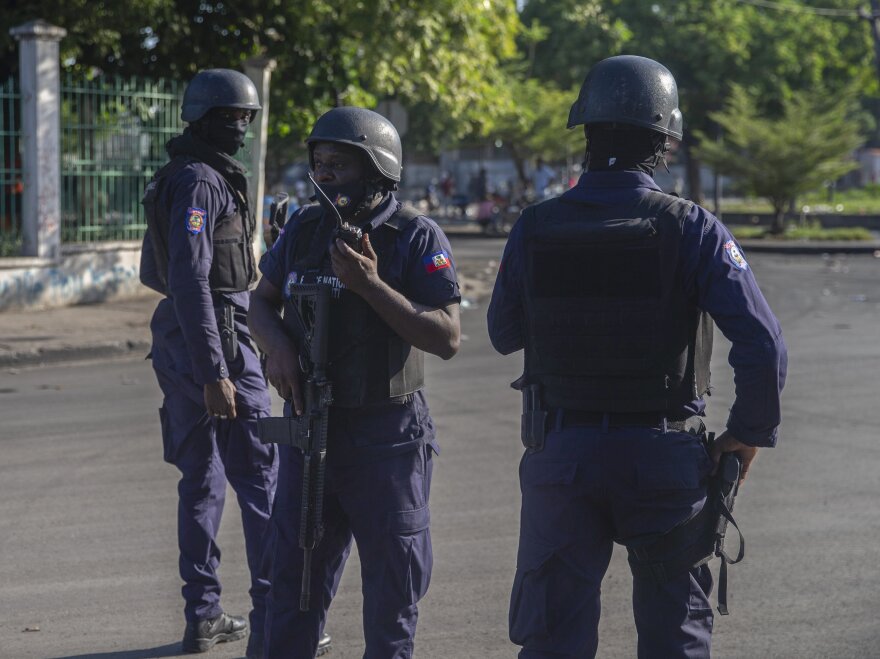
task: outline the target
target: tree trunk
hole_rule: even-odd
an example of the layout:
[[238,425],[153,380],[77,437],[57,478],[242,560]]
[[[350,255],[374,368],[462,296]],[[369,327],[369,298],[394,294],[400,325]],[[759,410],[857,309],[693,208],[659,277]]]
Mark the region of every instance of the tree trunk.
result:
[[786,214],[784,206],[774,206],[774,218],[771,230],[771,235],[780,236],[785,232],[785,216]]

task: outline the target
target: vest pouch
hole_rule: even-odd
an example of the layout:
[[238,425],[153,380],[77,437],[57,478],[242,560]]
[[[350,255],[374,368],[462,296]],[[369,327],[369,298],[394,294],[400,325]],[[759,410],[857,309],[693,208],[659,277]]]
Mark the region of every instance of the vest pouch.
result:
[[229,292],[235,292],[247,290],[251,282],[253,257],[250,244],[246,237],[242,217],[238,213],[217,221],[214,229],[213,242],[213,260],[209,280],[212,291]]
[[388,354],[388,373],[390,377],[389,388],[389,398],[396,398],[410,394],[423,387],[424,379],[424,352],[403,341],[398,335],[393,335],[389,337]]

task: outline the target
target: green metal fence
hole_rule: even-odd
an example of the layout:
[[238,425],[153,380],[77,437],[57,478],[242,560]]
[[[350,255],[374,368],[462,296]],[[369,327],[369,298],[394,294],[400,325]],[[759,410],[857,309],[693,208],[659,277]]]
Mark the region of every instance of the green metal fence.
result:
[[0,257],[19,255],[22,242],[21,203],[23,189],[20,150],[20,96],[17,80],[10,78],[4,82],[0,82],[0,188],[3,192],[0,196]]
[[178,116],[183,86],[175,81],[101,77],[87,80],[66,75],[61,86],[61,108],[62,242],[88,242],[104,240],[129,240],[142,238],[146,225],[140,201],[144,188],[156,170],[168,160],[163,145],[184,128]]

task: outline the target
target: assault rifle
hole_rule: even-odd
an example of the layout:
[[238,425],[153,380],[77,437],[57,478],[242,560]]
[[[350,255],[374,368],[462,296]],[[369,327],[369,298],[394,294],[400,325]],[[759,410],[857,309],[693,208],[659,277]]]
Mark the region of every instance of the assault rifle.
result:
[[261,442],[286,444],[298,447],[303,453],[301,506],[298,543],[303,552],[303,569],[301,585],[300,611],[309,611],[312,551],[320,544],[323,534],[323,507],[329,409],[332,402],[332,385],[327,376],[327,353],[331,288],[330,284],[289,284],[290,299],[285,305],[285,326],[290,327],[298,340],[300,366],[304,375],[303,392],[304,408],[302,416],[259,418],[259,434]]

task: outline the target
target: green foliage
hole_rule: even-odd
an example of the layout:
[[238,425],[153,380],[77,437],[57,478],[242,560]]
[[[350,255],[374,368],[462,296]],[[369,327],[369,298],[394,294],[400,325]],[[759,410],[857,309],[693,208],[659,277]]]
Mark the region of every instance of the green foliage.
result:
[[874,240],[873,234],[867,229],[863,227],[831,228],[823,228],[817,221],[805,226],[789,225],[783,234],[777,234],[765,227],[734,225],[728,227],[738,240],[782,239],[787,240],[835,241],[869,241]]
[[[512,102],[504,87],[499,65],[516,54],[515,37],[520,24],[513,0],[322,0],[242,0],[230,3],[219,0],[131,0],[125,3],[89,3],[84,0],[68,0],[59,13],[56,2],[30,0],[0,18],[0,34],[28,19],[41,17],[68,29],[68,36],[62,43],[62,57],[70,67],[97,68],[106,72],[190,79],[197,70],[212,67],[239,68],[248,57],[260,55],[277,60],[272,89],[272,130],[277,136],[297,141],[304,137],[316,117],[331,107],[342,104],[372,106],[382,98],[395,97],[406,105],[430,104],[438,120],[436,128],[457,137],[475,131],[484,134],[499,111]],[[7,40],[6,51],[14,62],[15,45]]]
[[153,16],[169,4],[169,0],[128,0],[116,3],[93,2],[89,0],[20,0],[14,3],[7,3],[0,15],[0,50],[3,54],[0,66],[0,74],[5,76],[18,70],[17,43],[9,33],[9,29],[34,20],[43,20],[66,29],[68,34],[60,43],[61,60],[68,63],[68,68],[87,68],[104,63],[113,66],[133,44],[140,48],[145,36],[144,29],[154,22]]
[[[6,74],[17,67],[16,45],[8,34],[9,28],[38,17],[68,29],[60,47],[66,68],[189,80],[197,70],[210,67],[240,68],[245,59],[259,55],[275,58],[279,66],[273,75],[271,126],[274,146],[299,144],[318,114],[337,104],[375,105],[378,100],[395,97],[411,110],[409,142],[429,148],[451,144],[465,136],[504,140],[530,158],[540,154],[555,160],[581,147],[581,134],[560,128],[587,70],[600,59],[623,52],[644,55],[665,63],[678,79],[688,152],[696,130],[714,137],[712,113],[723,109],[732,82],[747,86],[760,100],[760,112],[779,113],[794,94],[820,89],[833,96],[854,83],[864,95],[878,95],[869,23],[858,18],[816,16],[808,13],[777,11],[734,0],[653,0],[647,3],[622,0],[527,0],[518,16],[515,0],[130,0],[112,3],[82,0],[18,0],[0,13],[0,45]],[[853,9],[854,0],[824,0],[823,6]],[[812,6],[811,0],[787,0],[789,6]]]
[[[615,2],[596,0],[527,0],[521,15],[522,23],[529,26],[534,31],[521,33],[520,44],[522,51],[534,53],[530,74],[546,83],[552,83],[561,89],[579,87],[592,64],[606,57],[619,53],[621,48],[634,37],[631,28],[615,14]],[[547,37],[536,41],[535,26],[540,26]]]
[[[535,47],[534,75],[564,88],[580,83],[590,67],[602,58],[623,53],[650,57],[666,65],[677,79],[684,122],[684,152],[690,156],[697,132],[714,137],[715,128],[710,115],[724,106],[732,82],[750,87],[761,100],[761,110],[777,112],[792,95],[809,90],[821,90],[833,96],[852,84],[859,86],[863,94],[877,94],[878,87],[873,60],[873,47],[868,22],[857,17],[826,17],[798,11],[778,11],[733,0],[653,0],[647,3],[622,0],[528,0],[522,14],[524,23],[536,20],[551,30],[547,40]],[[700,189],[695,158],[691,157],[690,185],[693,196]],[[823,6],[852,10],[856,5],[850,0],[826,0]],[[810,7],[815,5],[807,0],[790,0],[786,5]]]
[[723,128],[723,140],[715,142],[698,133],[701,143],[698,153],[702,160],[720,172],[731,176],[749,193],[769,200],[778,216],[801,194],[815,190],[825,181],[832,181],[858,166],[848,157],[861,142],[857,123],[851,119],[856,109],[854,93],[848,92],[835,99],[809,92],[793,93],[783,101],[780,116],[772,117],[761,115],[757,95],[738,85],[733,85],[725,110],[711,114],[711,119]]
[[550,84],[544,84],[533,78],[519,79],[511,75],[510,86],[511,92],[517,104],[500,117],[490,134],[508,146],[519,167],[527,159],[542,157],[549,161],[555,161],[582,153],[584,146],[584,138],[581,129],[568,131],[566,125],[569,107],[577,95],[577,89],[561,90]]

